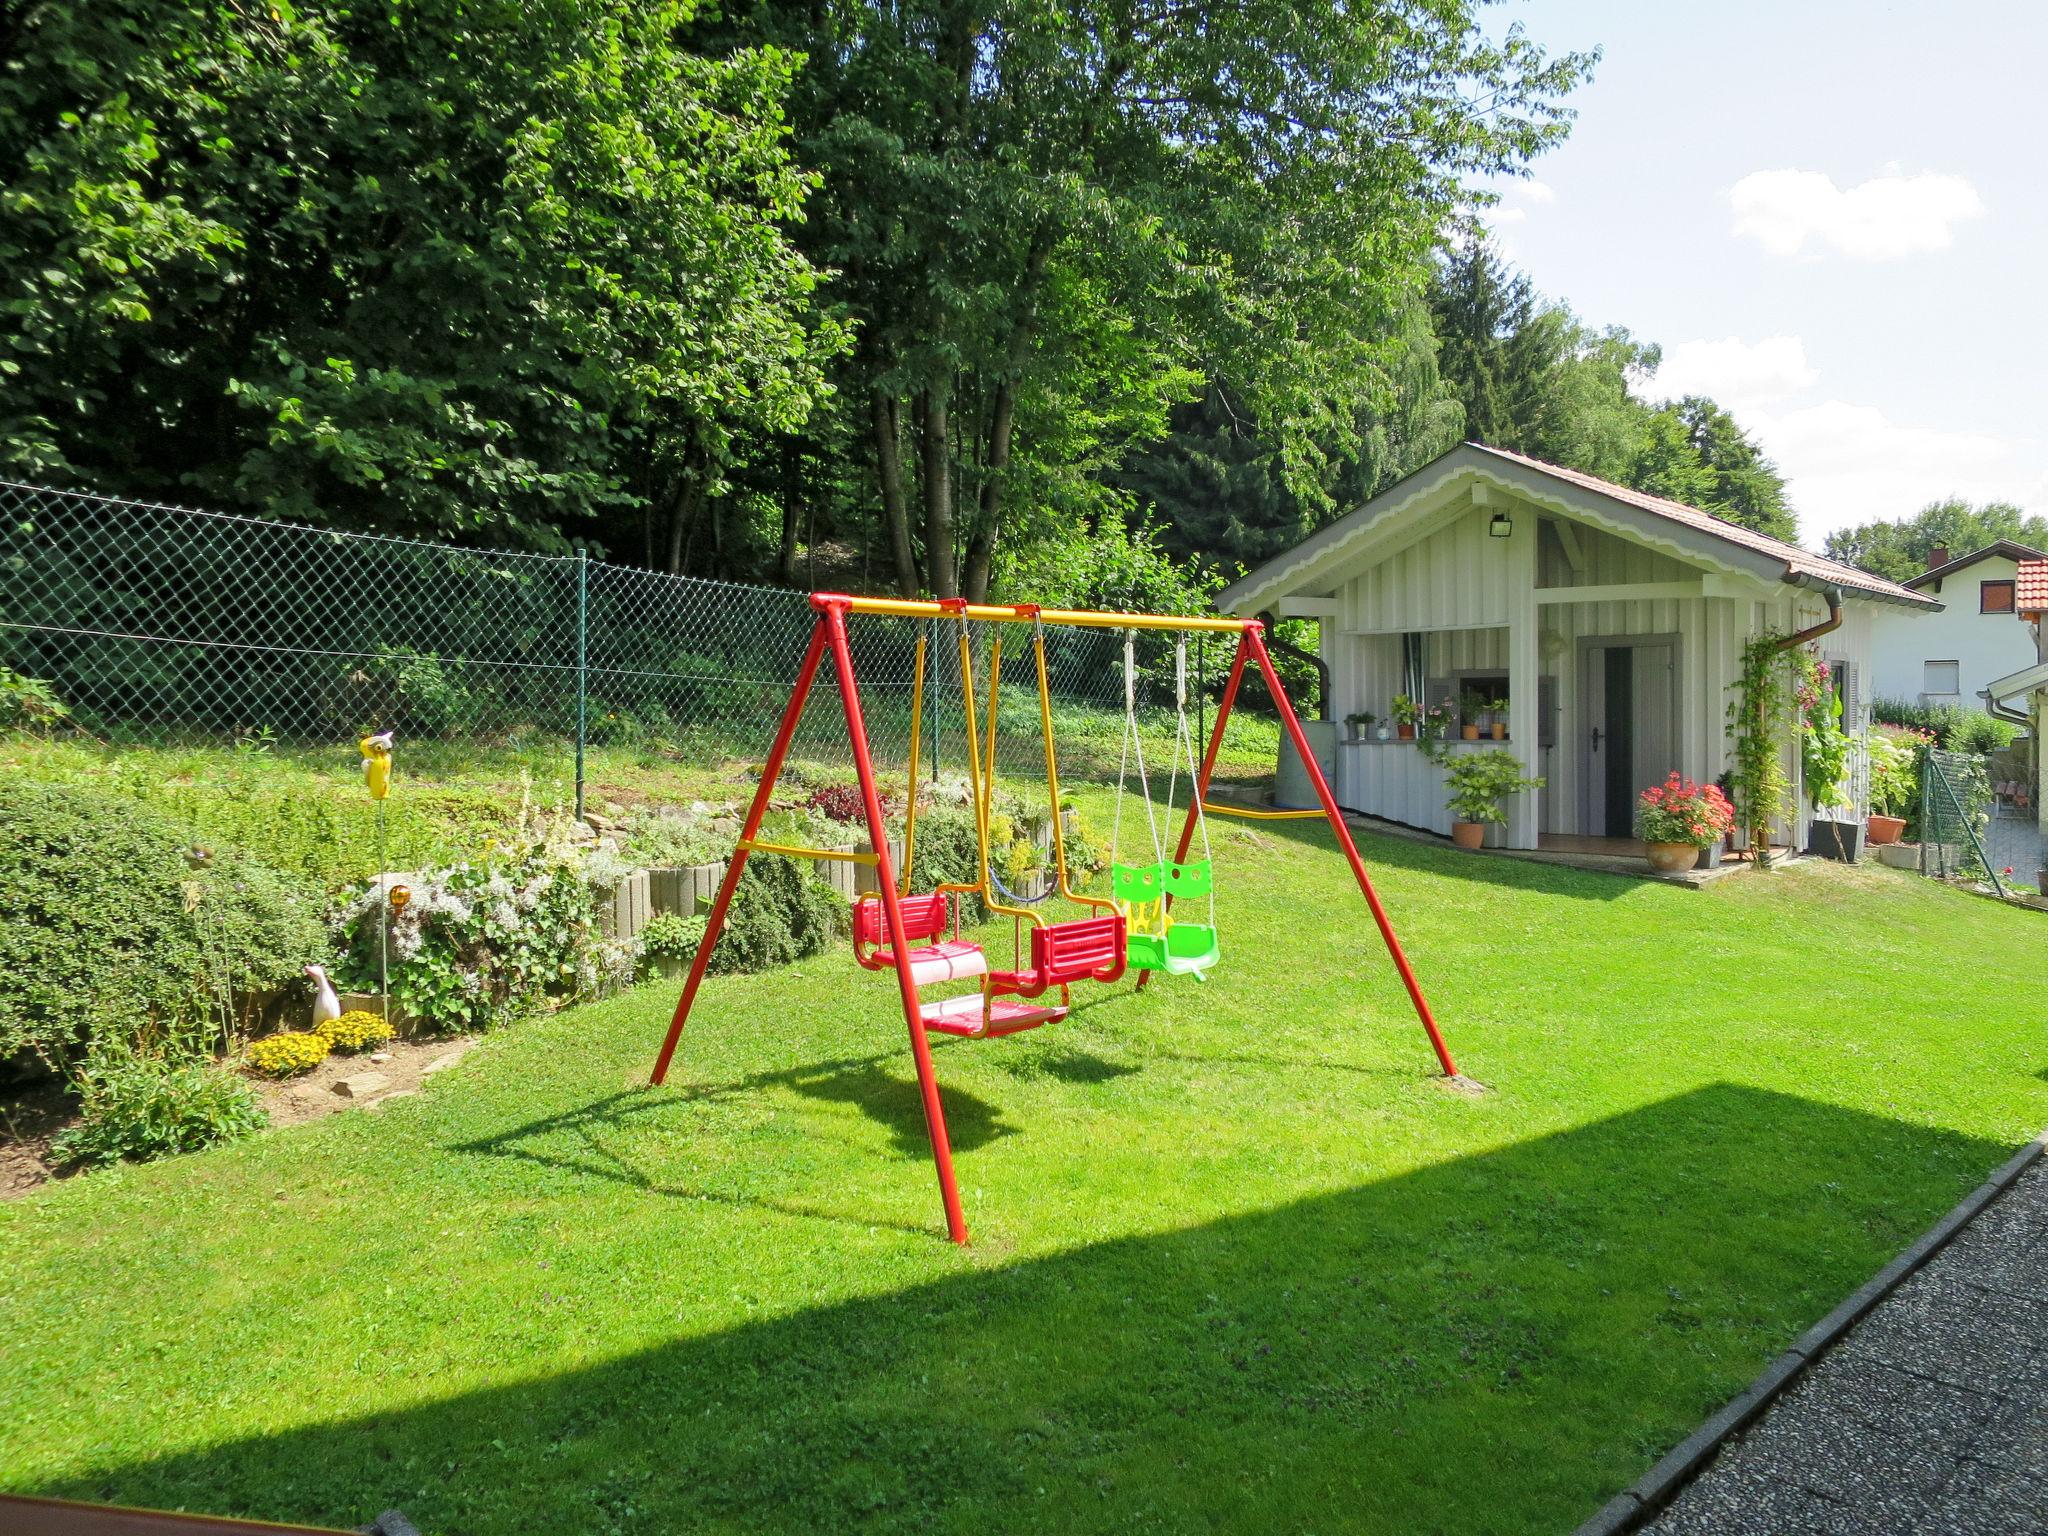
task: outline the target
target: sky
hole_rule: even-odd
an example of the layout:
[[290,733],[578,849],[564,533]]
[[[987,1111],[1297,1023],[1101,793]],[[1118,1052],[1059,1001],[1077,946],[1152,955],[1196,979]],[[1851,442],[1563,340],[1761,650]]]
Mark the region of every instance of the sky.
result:
[[1505,255],[1594,326],[1621,325],[1665,351],[1650,397],[1706,392],[1735,413],[1786,475],[1803,542],[1818,548],[1829,531],[1873,519],[1909,516],[1935,498],[2002,499],[2048,513],[2048,88],[2048,5],[1975,0],[1953,5],[1731,0],[1709,6],[1650,0],[1509,0],[1490,16],[1495,29],[1515,21],[1550,50],[1602,48],[1592,81],[1570,99],[1579,114],[1567,143],[1541,157],[1486,216]]

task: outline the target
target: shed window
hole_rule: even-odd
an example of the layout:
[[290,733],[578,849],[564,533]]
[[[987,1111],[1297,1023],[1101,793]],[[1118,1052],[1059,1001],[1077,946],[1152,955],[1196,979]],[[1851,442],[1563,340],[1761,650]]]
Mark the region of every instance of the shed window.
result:
[[1955,660],[1928,660],[1923,663],[1923,693],[1930,696],[1958,696],[1960,689],[1959,662]]
[[1980,612],[1987,614],[2012,614],[2015,610],[2016,583],[2013,579],[2001,580],[1985,580],[1980,585]]

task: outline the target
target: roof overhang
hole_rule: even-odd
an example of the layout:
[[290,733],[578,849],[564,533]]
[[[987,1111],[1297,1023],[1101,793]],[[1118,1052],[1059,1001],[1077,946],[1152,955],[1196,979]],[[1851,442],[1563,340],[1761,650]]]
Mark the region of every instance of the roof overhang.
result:
[[1546,473],[1539,467],[1462,444],[1407,476],[1354,511],[1225,588],[1215,600],[1222,611],[1247,617],[1269,609],[1281,598],[1347,578],[1362,556],[1377,551],[1382,558],[1431,528],[1436,517],[1472,486],[1488,485],[1523,503],[1608,531],[1709,572],[1768,585],[1784,583],[1836,594],[1838,598],[1895,603],[1917,611],[1941,609],[1940,601],[1902,592],[1895,595],[1829,582],[1825,577],[1792,569],[1784,559]]
[[2028,695],[2037,691],[2048,691],[2048,660],[1990,683],[1983,692],[1985,697],[1994,704]]

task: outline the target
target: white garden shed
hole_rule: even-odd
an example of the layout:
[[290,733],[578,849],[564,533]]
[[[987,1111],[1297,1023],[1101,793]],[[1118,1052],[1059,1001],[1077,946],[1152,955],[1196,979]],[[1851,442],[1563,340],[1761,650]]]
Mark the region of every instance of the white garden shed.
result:
[[[1386,719],[1396,694],[1435,704],[1474,692],[1508,701],[1506,748],[1548,787],[1518,797],[1497,840],[1511,848],[1581,847],[1587,839],[1630,838],[1636,794],[1673,771],[1710,783],[1729,765],[1726,711],[1744,643],[1765,630],[1787,634],[1837,621],[1814,641],[1832,667],[1851,730],[1864,726],[1874,605],[1939,610],[1938,600],[1689,507],[1502,450],[1467,442],[1223,590],[1217,603],[1226,613],[1315,619],[1330,683],[1324,711],[1332,722],[1366,710]],[[1338,801],[1350,809],[1444,834],[1449,830],[1444,771],[1411,742],[1367,736],[1343,741],[1334,726],[1324,728]],[[1867,809],[1860,753],[1851,772],[1856,820]],[[1782,834],[1804,847],[1809,812],[1804,805]],[[1491,749],[1490,742],[1452,744],[1451,751]]]

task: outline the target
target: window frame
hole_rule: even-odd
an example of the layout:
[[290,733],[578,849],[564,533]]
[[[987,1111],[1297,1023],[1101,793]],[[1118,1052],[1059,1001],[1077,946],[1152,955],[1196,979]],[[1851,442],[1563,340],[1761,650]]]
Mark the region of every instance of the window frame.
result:
[[[1934,697],[1960,697],[1961,672],[1959,659],[1923,659],[1923,685],[1921,691],[1923,695]],[[1945,689],[1929,688],[1928,668],[1937,666],[1952,668],[1953,687]]]
[[[1980,614],[2007,616],[2015,615],[2017,611],[2017,585],[2016,578],[1988,579],[1980,582]],[[2004,607],[1991,607],[1988,602],[1989,595],[1994,588],[2002,588],[2005,596]]]

